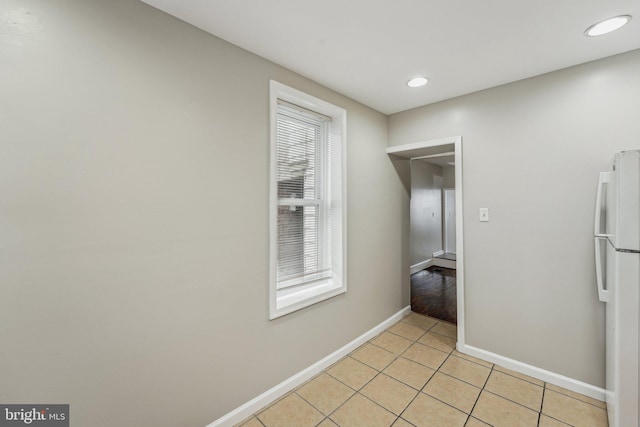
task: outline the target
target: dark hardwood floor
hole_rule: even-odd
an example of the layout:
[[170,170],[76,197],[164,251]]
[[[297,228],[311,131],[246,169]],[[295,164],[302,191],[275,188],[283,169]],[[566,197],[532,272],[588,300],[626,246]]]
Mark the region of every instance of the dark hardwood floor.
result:
[[414,312],[426,315],[453,323],[457,323],[456,275],[457,270],[434,266],[411,275],[411,308]]

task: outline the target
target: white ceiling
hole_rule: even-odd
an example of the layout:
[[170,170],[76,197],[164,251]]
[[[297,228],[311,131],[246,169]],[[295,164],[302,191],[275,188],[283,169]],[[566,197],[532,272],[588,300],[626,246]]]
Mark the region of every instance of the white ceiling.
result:
[[[633,0],[396,0],[142,0],[147,3],[236,45],[270,60],[386,114],[397,112],[620,53],[640,48],[640,1]],[[583,36],[584,30],[595,22],[620,14],[629,14],[636,17],[619,31],[595,38]],[[430,80],[429,85],[416,89],[407,88],[406,81],[415,75],[426,75]]]
[[455,166],[455,155],[444,155],[440,156],[420,159],[418,160],[423,162],[428,163],[442,167],[449,166]]

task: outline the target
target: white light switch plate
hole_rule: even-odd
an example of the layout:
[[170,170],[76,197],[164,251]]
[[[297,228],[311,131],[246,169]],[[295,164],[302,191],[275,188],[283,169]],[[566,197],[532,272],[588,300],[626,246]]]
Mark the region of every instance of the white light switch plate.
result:
[[480,222],[489,222],[489,209],[487,208],[479,208],[479,218]]

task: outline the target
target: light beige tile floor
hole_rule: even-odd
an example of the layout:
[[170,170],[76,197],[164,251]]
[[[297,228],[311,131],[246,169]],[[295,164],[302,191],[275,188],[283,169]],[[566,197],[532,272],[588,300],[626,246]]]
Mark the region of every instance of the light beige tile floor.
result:
[[593,399],[460,353],[455,350],[456,326],[442,321],[412,313],[298,388],[238,425],[245,427],[358,427],[411,427],[489,427],[607,427],[607,417],[604,403]]

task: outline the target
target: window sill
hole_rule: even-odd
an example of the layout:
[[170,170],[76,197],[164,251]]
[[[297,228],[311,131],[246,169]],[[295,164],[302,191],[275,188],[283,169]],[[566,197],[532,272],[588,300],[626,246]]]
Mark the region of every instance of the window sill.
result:
[[346,292],[346,286],[333,279],[326,279],[301,287],[278,290],[276,293],[275,299],[270,315],[271,320],[320,302]]

